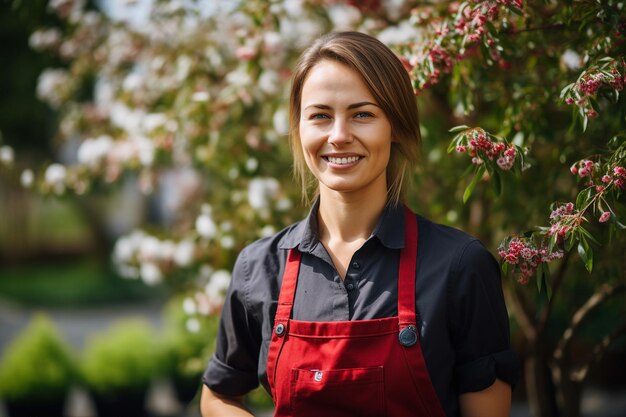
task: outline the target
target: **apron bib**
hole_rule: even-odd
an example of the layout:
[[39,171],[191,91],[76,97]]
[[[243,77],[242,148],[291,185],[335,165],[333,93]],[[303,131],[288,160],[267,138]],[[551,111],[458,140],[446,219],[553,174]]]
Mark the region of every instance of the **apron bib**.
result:
[[268,356],[267,375],[275,405],[275,417],[368,417],[445,417],[444,413],[429,376],[421,350],[416,321],[415,296],[415,276],[418,232],[415,215],[405,208],[405,247],[401,250],[398,283],[398,316],[371,320],[320,322],[299,321],[290,319],[298,276],[301,254],[295,249],[290,250],[283,278]]

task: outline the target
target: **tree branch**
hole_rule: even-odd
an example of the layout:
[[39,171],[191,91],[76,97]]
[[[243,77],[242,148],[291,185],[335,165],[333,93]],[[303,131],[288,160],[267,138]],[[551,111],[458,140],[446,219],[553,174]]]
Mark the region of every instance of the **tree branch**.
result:
[[537,332],[532,317],[532,312],[524,295],[520,292],[515,283],[508,282],[510,283],[504,285],[505,295],[509,302],[519,325],[527,340],[533,344],[537,337]]
[[575,382],[582,383],[587,377],[591,368],[597,364],[604,356],[604,355],[612,343],[622,335],[626,334],[626,320],[612,332],[604,337],[594,348],[588,362],[570,373],[570,379]]
[[576,312],[573,316],[569,326],[565,330],[561,338],[558,343],[553,355],[554,359],[559,363],[563,361],[565,356],[565,352],[569,347],[575,333],[580,327],[585,318],[594,310],[609,298],[626,290],[626,283],[622,283],[614,286],[607,284],[602,285],[599,290],[592,295]]
[[542,311],[539,318],[537,328],[537,333],[541,334],[545,329],[547,325],[549,319],[554,306],[556,298],[562,283],[564,279],[567,268],[569,266],[569,262],[572,250],[565,252],[565,253],[560,264],[558,271],[555,275],[552,285],[552,296]]

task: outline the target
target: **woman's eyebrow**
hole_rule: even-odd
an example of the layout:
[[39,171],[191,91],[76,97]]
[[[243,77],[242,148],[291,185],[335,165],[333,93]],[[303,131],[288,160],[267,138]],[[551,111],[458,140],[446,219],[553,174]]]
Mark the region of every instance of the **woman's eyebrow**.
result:
[[[346,108],[349,109],[349,110],[369,105],[374,105],[372,106],[381,107],[377,104],[372,102],[364,101],[363,102],[359,102],[351,104]],[[331,106],[324,104],[312,104],[307,106],[303,109],[306,110],[312,107],[319,109],[327,110],[332,108]]]

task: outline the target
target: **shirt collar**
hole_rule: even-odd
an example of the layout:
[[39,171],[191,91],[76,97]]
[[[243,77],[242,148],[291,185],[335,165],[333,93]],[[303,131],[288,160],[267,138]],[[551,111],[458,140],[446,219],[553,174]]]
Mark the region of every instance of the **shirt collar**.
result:
[[[298,223],[286,233],[278,243],[279,249],[292,249],[297,247],[302,252],[311,253],[319,243],[319,239],[317,234],[318,226],[318,222],[319,196],[312,207],[308,215],[305,219]],[[389,203],[385,208],[372,234],[386,247],[392,249],[402,249],[404,246],[404,207],[401,203],[396,205]]]

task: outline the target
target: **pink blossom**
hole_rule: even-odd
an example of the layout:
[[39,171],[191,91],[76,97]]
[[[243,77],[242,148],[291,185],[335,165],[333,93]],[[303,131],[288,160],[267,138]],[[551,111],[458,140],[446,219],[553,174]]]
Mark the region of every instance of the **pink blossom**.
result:
[[611,217],[611,213],[609,212],[603,212],[601,216],[599,217],[599,221],[600,223],[604,223],[608,221]]
[[620,166],[616,166],[613,170],[615,175],[622,177],[626,177],[626,169]]
[[459,152],[466,152],[466,150],[467,150],[465,146],[461,145],[460,145],[456,147],[456,151]]
[[607,184],[611,182],[612,178],[612,176],[608,175],[604,175],[601,180],[603,183]]
[[573,164],[570,168],[570,171],[573,175],[577,175],[578,171],[577,164]]

